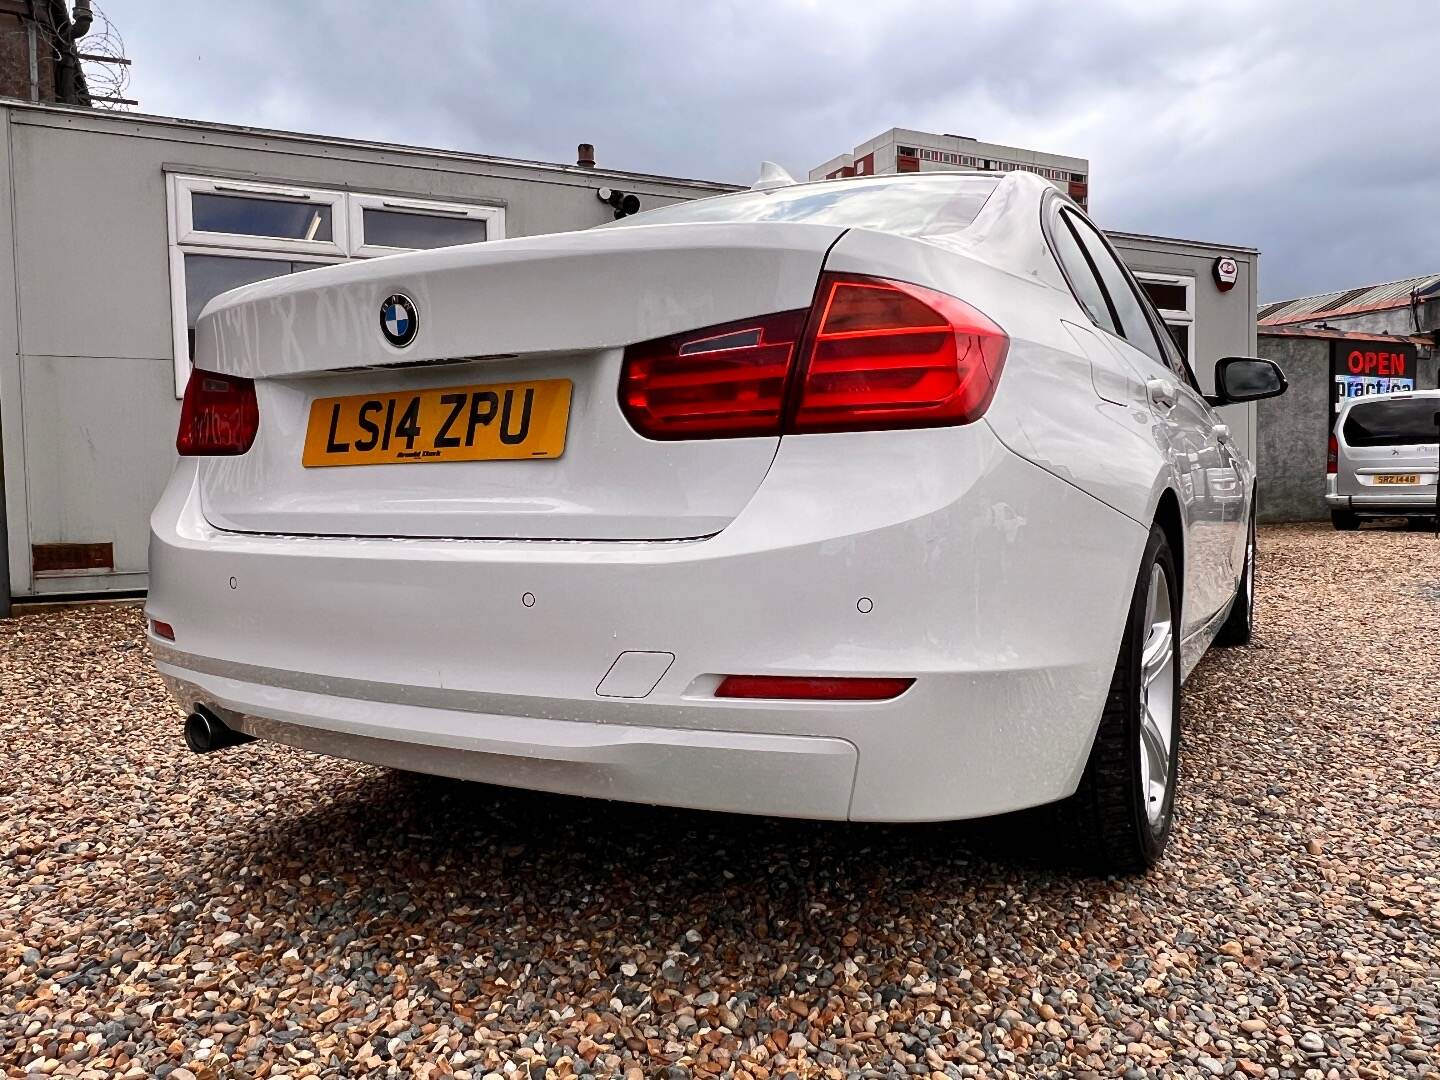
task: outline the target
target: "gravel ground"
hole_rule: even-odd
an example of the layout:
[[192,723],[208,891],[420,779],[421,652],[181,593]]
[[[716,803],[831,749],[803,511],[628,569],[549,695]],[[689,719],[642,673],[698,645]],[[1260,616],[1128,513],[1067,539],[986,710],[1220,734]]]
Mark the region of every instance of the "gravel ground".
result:
[[1440,748],[1432,674],[1440,637],[1440,542],[1418,533],[1285,526],[1263,531],[1258,644],[1207,658],[1188,688],[1181,824],[1164,865],[1139,881],[1090,880],[1024,863],[1025,838],[962,827],[841,827],[591,803],[406,776],[258,744],[199,759],[183,749],[178,716],[149,667],[137,608],[81,608],[0,623],[0,1063],[8,1074],[199,1078],[284,1075],[697,1077],[1011,1076],[1421,1076],[1440,1069]]

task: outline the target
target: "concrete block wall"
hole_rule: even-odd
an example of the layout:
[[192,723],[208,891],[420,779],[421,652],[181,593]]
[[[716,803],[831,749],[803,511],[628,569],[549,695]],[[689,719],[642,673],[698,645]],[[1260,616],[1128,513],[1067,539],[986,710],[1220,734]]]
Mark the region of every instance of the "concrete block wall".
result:
[[1257,429],[1258,519],[1263,522],[1325,520],[1329,513],[1324,500],[1328,429],[1330,340],[1292,337],[1267,337],[1261,332],[1258,354],[1278,363],[1285,372],[1290,389],[1282,396],[1257,402]]

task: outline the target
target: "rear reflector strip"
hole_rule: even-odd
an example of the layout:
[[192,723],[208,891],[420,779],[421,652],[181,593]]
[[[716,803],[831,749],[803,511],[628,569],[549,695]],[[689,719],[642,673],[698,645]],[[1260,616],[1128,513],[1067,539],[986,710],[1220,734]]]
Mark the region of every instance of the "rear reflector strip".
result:
[[715,697],[814,700],[884,700],[894,698],[905,692],[915,682],[913,678],[813,677],[738,675],[729,675],[724,677],[715,692]]
[[152,633],[157,637],[173,642],[175,639],[175,633],[172,625],[164,621],[152,619],[150,622]]

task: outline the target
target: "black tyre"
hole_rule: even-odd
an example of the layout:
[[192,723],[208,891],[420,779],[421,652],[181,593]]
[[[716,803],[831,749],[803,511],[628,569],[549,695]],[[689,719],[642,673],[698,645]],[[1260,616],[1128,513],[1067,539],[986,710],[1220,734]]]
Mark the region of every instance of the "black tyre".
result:
[[1217,633],[1214,643],[1222,647],[1244,646],[1250,644],[1253,636],[1256,547],[1256,525],[1253,509],[1248,526],[1244,563],[1236,595],[1229,614]]
[[1154,525],[1146,545],[1129,610],[1120,651],[1099,728],[1081,781],[1074,795],[1050,808],[1049,824],[1072,858],[1088,869],[1109,874],[1140,873],[1155,863],[1163,852],[1171,832],[1180,746],[1180,659],[1179,644],[1181,589],[1173,555],[1164,531]]
[[1359,517],[1354,512],[1339,510],[1332,510],[1331,515],[1332,525],[1336,530],[1345,531],[1352,531],[1359,528]]

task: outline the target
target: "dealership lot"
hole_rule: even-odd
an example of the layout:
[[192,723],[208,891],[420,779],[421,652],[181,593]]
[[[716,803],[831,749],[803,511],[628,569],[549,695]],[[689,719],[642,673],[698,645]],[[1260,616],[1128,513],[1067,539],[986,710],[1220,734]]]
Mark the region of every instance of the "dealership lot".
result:
[[0,623],[0,1059],[9,1074],[189,1076],[583,1074],[785,1076],[1058,1074],[1097,1075],[1422,1076],[1440,1067],[1440,742],[1432,674],[1440,639],[1440,543],[1427,533],[1292,526],[1262,529],[1257,645],[1209,655],[1187,688],[1181,822],[1166,861],[1145,879],[1109,882],[1056,873],[1027,861],[1024,829],[846,827],[611,805],[406,776],[260,744],[196,758],[182,747],[179,716],[150,668],[137,607],[76,608]]

